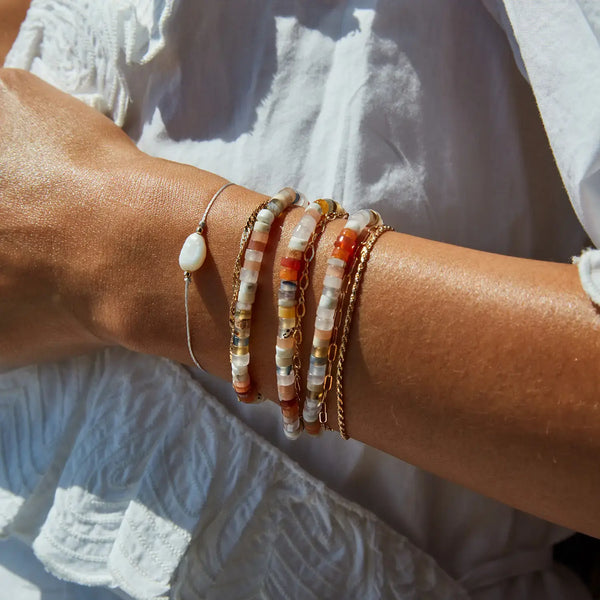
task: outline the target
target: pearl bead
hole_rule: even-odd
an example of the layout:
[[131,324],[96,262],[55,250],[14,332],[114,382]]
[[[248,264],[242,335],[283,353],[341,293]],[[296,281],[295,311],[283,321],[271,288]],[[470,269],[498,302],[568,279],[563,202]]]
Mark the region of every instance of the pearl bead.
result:
[[196,232],[194,232],[186,238],[179,256],[179,264],[182,270],[191,272],[199,269],[205,261],[207,253],[206,243],[202,235]]

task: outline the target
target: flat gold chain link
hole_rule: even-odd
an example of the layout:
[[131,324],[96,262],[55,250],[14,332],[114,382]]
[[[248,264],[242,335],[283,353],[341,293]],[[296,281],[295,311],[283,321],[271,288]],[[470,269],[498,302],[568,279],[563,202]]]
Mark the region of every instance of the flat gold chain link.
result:
[[348,279],[352,281],[352,286],[345,315],[341,339],[339,345],[338,361],[335,380],[336,380],[336,393],[337,415],[338,427],[340,435],[345,440],[349,439],[347,432],[345,421],[345,412],[343,392],[343,373],[345,357],[348,343],[352,319],[358,295],[358,292],[362,279],[372,248],[380,236],[387,231],[393,231],[393,227],[381,225],[370,230],[368,236],[362,243],[359,252],[359,259]]

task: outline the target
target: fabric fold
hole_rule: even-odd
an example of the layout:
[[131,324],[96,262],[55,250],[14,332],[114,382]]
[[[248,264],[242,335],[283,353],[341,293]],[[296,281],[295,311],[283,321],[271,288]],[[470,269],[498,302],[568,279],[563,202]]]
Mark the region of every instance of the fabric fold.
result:
[[[0,477],[0,513],[4,518],[2,532],[33,540],[34,552],[51,573],[75,583],[116,588],[137,599],[220,597],[234,598],[327,597],[366,598],[467,598],[466,592],[427,555],[367,511],[337,495],[241,423],[203,390],[183,368],[164,360],[112,348],[93,356],[13,371],[0,376],[0,397],[7,417],[0,421],[1,440],[6,440]],[[17,516],[32,502],[45,518],[38,526]],[[22,468],[40,454],[47,458],[31,469]],[[69,445],[68,455],[58,450]]]

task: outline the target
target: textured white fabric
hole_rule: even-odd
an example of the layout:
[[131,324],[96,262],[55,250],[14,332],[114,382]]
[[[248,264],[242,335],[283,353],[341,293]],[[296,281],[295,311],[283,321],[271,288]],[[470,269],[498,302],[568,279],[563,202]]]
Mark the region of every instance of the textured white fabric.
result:
[[2,402],[0,481],[0,534],[32,539],[35,553],[53,574],[88,585],[118,586],[134,598],[166,598],[171,590],[172,597],[184,599],[209,598],[467,598],[466,594],[425,554],[368,512],[340,497],[262,440],[228,412],[189,377],[185,370],[167,361],[115,349],[90,357],[14,371],[0,378],[0,398]]
[[[473,0],[351,0],[342,2],[275,0],[244,4],[226,0],[145,2],[117,1],[34,0],[6,64],[30,70],[109,115],[148,153],[198,166],[267,193],[289,183],[312,196],[333,196],[350,210],[367,205],[382,211],[385,221],[406,232],[491,251],[562,261],[581,250],[584,238],[556,172],[527,82],[516,69],[504,28],[511,35],[509,22],[500,4],[487,0],[487,9]],[[314,499],[321,520],[349,527],[331,540],[333,568],[312,572],[322,547],[306,549],[308,588],[296,588],[297,559],[293,571],[276,571],[260,594],[311,597],[310,585],[320,586],[317,597],[377,597],[379,583],[403,585],[398,597],[426,597],[410,565],[426,561],[431,597],[459,595],[454,584],[406,540],[360,509],[341,500],[227,415],[202,439],[168,433],[183,430],[182,410],[199,415],[195,399],[206,395],[167,362],[112,352],[96,357],[0,377],[18,391],[31,385],[50,398],[64,397],[63,411],[74,422],[42,452],[40,487],[4,485],[5,530],[32,538],[37,556],[54,572],[75,581],[117,585],[136,598],[166,595],[171,578],[182,597],[189,593],[182,585],[207,586],[229,599],[245,593],[263,573],[254,561],[264,557],[249,534],[267,526],[262,541],[276,533],[266,512],[282,493],[259,464],[233,449],[225,467],[219,452],[233,442],[227,431],[245,431],[244,440],[284,468],[287,497]],[[355,442],[344,443],[333,435],[291,444],[283,438],[276,406],[246,407],[234,403],[230,388],[209,377],[193,374],[243,421],[335,490],[372,511],[462,581],[476,600],[586,598],[572,576],[551,566],[550,545],[569,532],[458,487]],[[232,502],[243,492],[262,499],[240,511],[225,503],[217,516],[211,500],[179,512],[197,494],[222,500],[218,490],[230,486]],[[5,462],[17,479],[28,470],[18,457],[23,443],[17,435]],[[286,539],[267,545],[284,558],[294,553]],[[47,457],[60,452],[65,465],[57,480]],[[71,560],[52,547],[55,537],[78,555]],[[371,592],[352,584],[346,596],[340,592],[353,572]],[[28,396],[5,393],[12,403],[28,405]],[[312,544],[323,543],[317,526],[309,525]],[[238,481],[245,466],[252,477],[252,486]],[[368,527],[387,532],[389,543],[378,538]],[[201,463],[210,467],[201,480],[195,471]],[[193,417],[186,432],[202,426]],[[220,414],[216,405],[208,404],[209,415]],[[167,371],[177,383],[164,386]],[[116,481],[122,497],[105,481]],[[338,584],[338,566],[347,578]],[[23,412],[22,422],[38,422]],[[221,548],[240,537],[230,551]],[[310,541],[299,534],[297,546]]]
[[[600,109],[598,105],[600,94],[600,12],[597,0],[561,0],[550,2],[535,0],[525,2],[506,0],[505,5],[519,47],[560,172],[578,217],[595,245],[600,245]],[[600,270],[588,268],[593,260],[596,264],[600,259],[600,251],[587,252],[580,267],[584,288],[588,294],[600,286]],[[598,294],[591,296],[598,303]]]
[[573,262],[577,265],[580,278],[583,288],[590,298],[596,305],[600,306],[600,250],[588,248],[582,252],[580,256],[574,257]]

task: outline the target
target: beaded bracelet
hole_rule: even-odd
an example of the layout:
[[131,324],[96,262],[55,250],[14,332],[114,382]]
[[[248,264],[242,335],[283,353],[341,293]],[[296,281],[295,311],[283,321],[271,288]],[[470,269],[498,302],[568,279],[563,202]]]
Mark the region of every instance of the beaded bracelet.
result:
[[276,369],[278,396],[282,414],[284,434],[290,439],[295,439],[301,434],[300,413],[300,347],[302,340],[302,319],[305,313],[304,294],[309,282],[308,269],[315,255],[314,248],[327,223],[334,218],[345,214],[341,206],[332,200],[320,199],[310,204],[292,233],[285,256],[281,259],[280,282],[278,297],[278,310],[279,324],[276,345]]
[[336,401],[338,428],[341,437],[346,440],[349,439],[346,428],[345,419],[343,388],[343,378],[345,357],[351,326],[354,310],[363,275],[372,249],[379,237],[387,231],[393,231],[393,227],[380,225],[370,229],[368,237],[361,245],[351,278],[353,282],[350,291],[348,302],[344,319],[342,333],[340,341],[336,374]]
[[249,349],[251,314],[256,292],[258,277],[271,226],[274,220],[290,207],[304,202],[303,197],[291,188],[284,188],[269,200],[261,204],[251,215],[244,229],[234,271],[233,291],[230,312],[231,335],[230,354],[233,387],[240,401],[250,403],[263,399],[253,389],[249,373],[250,353]]
[[334,360],[337,349],[333,332],[336,312],[340,303],[342,283],[350,260],[354,255],[358,240],[368,228],[381,225],[381,216],[373,210],[361,210],[349,217],[347,224],[341,231],[334,244],[334,249],[328,261],[328,266],[325,274],[322,293],[318,305],[307,382],[307,389],[303,413],[304,426],[308,433],[314,435],[320,433],[321,427],[327,420],[325,399],[327,392],[331,389],[332,381],[331,373],[327,372]]
[[186,324],[186,334],[189,353],[195,365],[199,368],[203,370],[193,351],[191,337],[189,315],[189,288],[192,275],[192,272],[197,271],[204,264],[207,254],[207,248],[205,240],[203,236],[206,225],[207,216],[217,198],[226,188],[235,184],[231,182],[227,182],[218,189],[209,202],[201,218],[195,231],[186,238],[179,255],[179,264],[184,273],[184,280],[185,284],[184,295],[184,301]]

